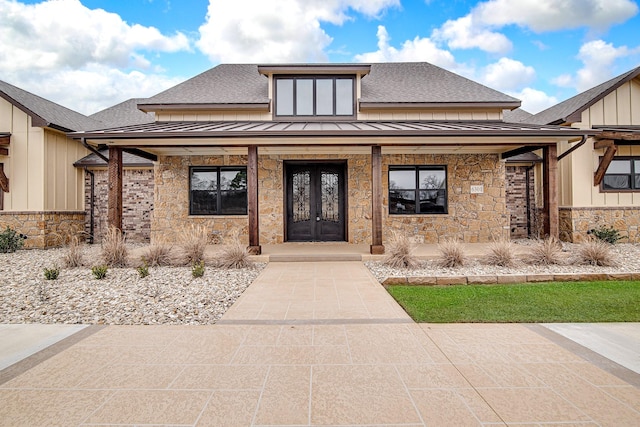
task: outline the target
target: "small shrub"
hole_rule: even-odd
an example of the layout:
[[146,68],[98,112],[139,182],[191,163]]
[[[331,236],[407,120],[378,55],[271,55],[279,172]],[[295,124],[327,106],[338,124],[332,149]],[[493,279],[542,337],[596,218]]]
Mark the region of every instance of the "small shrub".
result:
[[562,249],[562,245],[556,238],[550,237],[543,240],[537,241],[531,248],[530,252],[527,257],[527,261],[531,264],[538,265],[545,265],[564,264],[564,255]]
[[411,240],[408,235],[393,231],[392,237],[387,247],[387,254],[383,261],[384,264],[393,268],[417,268],[420,264],[418,258],[414,255],[416,246]]
[[175,258],[172,247],[165,245],[160,244],[158,245],[152,245],[147,248],[144,254],[140,259],[144,262],[149,266],[166,266],[171,265],[175,262]]
[[602,240],[596,239],[590,239],[580,244],[577,253],[578,263],[585,265],[602,266],[615,266],[616,264],[611,249],[611,245]]
[[148,266],[146,262],[143,263],[143,264],[137,267],[137,271],[140,277],[140,278],[144,278],[150,275],[149,271]]
[[57,280],[59,276],[60,270],[56,265],[55,267],[51,268],[45,268],[44,271],[44,275],[46,280]]
[[204,261],[197,261],[199,262],[194,262],[192,268],[192,277],[195,278],[199,278],[203,276],[205,271],[205,266]]
[[36,285],[36,289],[35,290],[36,296],[41,303],[46,303],[50,298],[49,291],[47,287],[44,283],[41,282]]
[[229,269],[239,269],[248,267],[252,265],[252,262],[249,258],[249,254],[246,247],[237,241],[232,244],[224,247],[220,253],[216,261],[216,266]]
[[128,250],[125,243],[125,238],[121,230],[115,227],[111,226],[107,231],[101,242],[102,254],[103,259],[106,265],[112,267],[127,267]]
[[24,236],[7,226],[3,232],[0,232],[0,253],[11,253],[15,252],[23,247],[24,243]]
[[612,226],[600,226],[597,228],[595,228],[588,231],[587,234],[590,234],[594,236],[598,239],[607,243],[614,244],[623,238],[620,234],[620,232]]
[[199,225],[195,225],[191,224],[190,226],[184,228],[178,238],[180,246],[183,252],[184,263],[187,265],[196,263],[203,260],[206,247],[208,243],[208,239],[206,227]]
[[466,255],[463,246],[458,240],[452,239],[448,239],[437,245],[440,255],[436,262],[438,266],[446,268],[453,268],[463,266],[466,262]]
[[105,278],[107,274],[108,269],[108,265],[101,265],[97,266],[93,266],[91,269],[93,275],[96,279],[100,280]]
[[84,262],[84,256],[81,243],[78,236],[71,236],[68,240],[66,245],[65,252],[62,257],[62,260],[65,266],[70,268],[74,268],[82,266]]
[[516,261],[514,250],[514,244],[509,240],[503,239],[495,241],[490,245],[488,254],[485,255],[484,260],[486,264],[504,267],[511,267],[515,265]]

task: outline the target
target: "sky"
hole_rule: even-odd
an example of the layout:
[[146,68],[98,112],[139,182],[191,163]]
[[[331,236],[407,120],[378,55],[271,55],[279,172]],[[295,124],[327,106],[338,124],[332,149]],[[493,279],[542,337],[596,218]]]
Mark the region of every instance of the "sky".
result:
[[84,114],[91,114],[130,98],[151,96],[222,63],[350,63],[403,62],[426,61],[521,99],[524,110],[536,113],[640,65],[640,8],[637,0],[199,0],[0,0],[0,79]]

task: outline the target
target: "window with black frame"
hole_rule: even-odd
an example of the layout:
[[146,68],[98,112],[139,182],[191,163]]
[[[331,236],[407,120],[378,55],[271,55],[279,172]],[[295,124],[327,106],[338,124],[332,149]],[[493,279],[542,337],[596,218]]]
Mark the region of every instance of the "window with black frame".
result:
[[625,158],[617,158],[612,160],[604,176],[601,188],[605,191],[640,191],[640,157],[629,157]]
[[389,166],[389,214],[447,214],[447,175],[446,166]]
[[190,207],[189,211],[190,215],[247,215],[247,172],[246,167],[190,167]]
[[341,117],[355,117],[355,79],[351,76],[301,76],[297,77],[279,77],[275,79],[275,116],[294,117],[307,117],[311,116],[332,118]]

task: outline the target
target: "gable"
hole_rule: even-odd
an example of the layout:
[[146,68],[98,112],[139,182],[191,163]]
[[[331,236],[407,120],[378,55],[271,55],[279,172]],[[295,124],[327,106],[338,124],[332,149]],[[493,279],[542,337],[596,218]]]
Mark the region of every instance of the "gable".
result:
[[582,112],[580,120],[583,126],[593,127],[596,126],[636,126],[640,125],[640,76],[624,83]]

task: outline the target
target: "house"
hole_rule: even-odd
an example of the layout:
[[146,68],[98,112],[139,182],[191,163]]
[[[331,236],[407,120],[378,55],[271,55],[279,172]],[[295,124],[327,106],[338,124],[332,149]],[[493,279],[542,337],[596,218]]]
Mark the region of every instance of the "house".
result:
[[[128,242],[143,243],[150,243],[151,218],[153,214],[154,192],[154,165],[151,160],[129,153],[123,153],[123,218],[122,229]],[[96,152],[91,153],[74,163],[74,167],[84,169],[84,181],[85,232],[90,243],[100,242],[107,229],[108,174],[107,167],[109,154],[107,148],[101,148]],[[150,123],[155,121],[154,115],[138,110],[137,105],[143,99],[135,98],[123,102],[88,116],[102,123],[106,126],[113,127]]]
[[568,142],[561,142],[558,149],[562,153],[572,151],[570,156],[559,162],[558,172],[560,184],[558,189],[560,238],[569,241],[580,241],[585,239],[590,230],[604,226],[613,226],[632,243],[640,240],[640,66],[556,105],[527,119],[527,123],[560,125],[598,132],[585,141],[573,146]]
[[260,253],[262,244],[305,241],[333,241],[370,244],[371,253],[382,253],[394,229],[407,233],[424,242],[437,242],[449,237],[468,242],[485,242],[510,235],[510,219],[506,199],[505,159],[538,150],[541,155],[543,228],[546,234],[558,235],[557,174],[556,146],[566,146],[599,132],[556,125],[511,123],[504,121],[503,111],[518,109],[521,101],[428,63],[384,63],[376,64],[222,64],[136,105],[141,111],[155,114],[155,122],[68,133],[71,137],[93,147],[107,146],[110,183],[108,214],[110,224],[123,228],[123,153],[130,152],[155,162],[155,196],[151,232],[151,242],[174,241],[182,228],[194,224],[203,224],[224,242],[237,232],[253,253]]
[[8,226],[28,236],[24,246],[28,248],[42,248],[60,244],[60,237],[66,233],[74,233],[84,228],[84,197],[82,172],[73,167],[73,162],[90,152],[78,142],[66,136],[66,132],[93,129],[104,127],[102,123],[4,82],[0,81],[0,227],[3,231]]
[[[138,99],[129,100],[88,117],[4,82],[0,81],[0,227],[3,231],[7,226],[27,236],[25,248],[45,248],[59,245],[68,235],[85,232],[89,241],[100,241],[106,222],[107,187],[106,167],[108,150],[98,151],[66,136],[68,132],[153,122],[154,117],[137,109]],[[153,163],[134,154],[125,154],[125,199],[124,208],[126,221],[123,229],[128,232],[128,241],[149,242],[150,218],[153,208]]]

